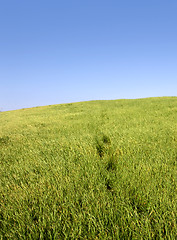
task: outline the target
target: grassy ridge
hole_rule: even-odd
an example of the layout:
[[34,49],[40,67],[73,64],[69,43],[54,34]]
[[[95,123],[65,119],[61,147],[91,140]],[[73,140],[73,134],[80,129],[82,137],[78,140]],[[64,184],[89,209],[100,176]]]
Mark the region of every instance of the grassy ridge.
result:
[[0,162],[1,166],[0,177],[0,239],[173,239],[177,238],[177,97],[157,98],[130,100],[96,101],[48,106],[0,113]]

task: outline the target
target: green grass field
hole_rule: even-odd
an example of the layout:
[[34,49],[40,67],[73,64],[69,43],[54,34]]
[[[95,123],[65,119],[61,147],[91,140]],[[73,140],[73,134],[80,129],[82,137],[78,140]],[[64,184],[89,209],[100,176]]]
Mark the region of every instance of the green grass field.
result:
[[158,239],[177,239],[177,97],[166,97],[164,98],[156,98],[129,100],[95,101],[47,106],[0,113],[0,239],[32,239]]

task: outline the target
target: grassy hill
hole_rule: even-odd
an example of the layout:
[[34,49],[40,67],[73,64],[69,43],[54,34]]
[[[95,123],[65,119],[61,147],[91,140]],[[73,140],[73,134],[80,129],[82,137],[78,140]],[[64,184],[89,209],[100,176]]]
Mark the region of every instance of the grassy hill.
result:
[[0,113],[0,239],[177,239],[177,97],[166,97],[132,100],[94,101],[68,104],[64,104],[5,112]]

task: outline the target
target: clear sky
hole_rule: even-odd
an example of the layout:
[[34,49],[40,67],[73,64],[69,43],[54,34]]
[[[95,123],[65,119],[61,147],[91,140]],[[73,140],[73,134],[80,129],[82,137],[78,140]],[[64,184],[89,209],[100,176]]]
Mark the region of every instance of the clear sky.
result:
[[81,101],[105,99],[140,98],[158,96],[177,96],[177,0],[171,0],[90,0],[0,0],[0,110],[2,111],[28,107]]

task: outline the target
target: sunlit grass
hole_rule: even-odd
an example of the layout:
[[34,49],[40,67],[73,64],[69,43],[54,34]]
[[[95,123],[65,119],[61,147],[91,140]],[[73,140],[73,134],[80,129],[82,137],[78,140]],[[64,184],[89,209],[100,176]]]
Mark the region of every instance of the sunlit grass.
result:
[[177,239],[177,233],[177,97],[169,98],[156,98],[132,100],[98,101],[48,106],[0,113],[0,162],[1,166],[0,177],[0,239]]

